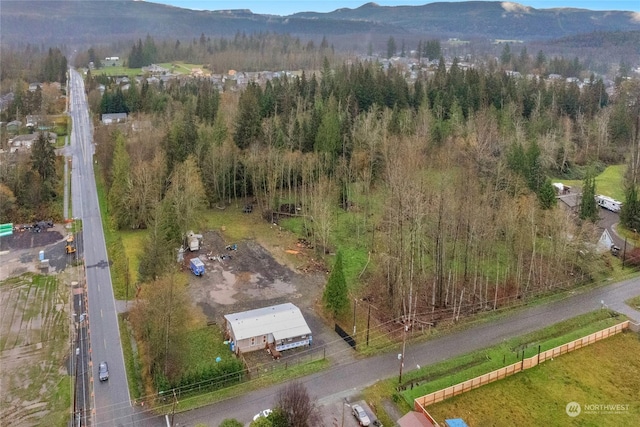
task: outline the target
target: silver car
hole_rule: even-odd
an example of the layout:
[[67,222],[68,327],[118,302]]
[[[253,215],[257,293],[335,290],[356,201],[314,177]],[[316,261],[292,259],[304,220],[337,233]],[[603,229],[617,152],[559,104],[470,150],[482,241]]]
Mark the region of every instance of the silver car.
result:
[[365,427],[370,426],[370,420],[364,409],[359,405],[356,404],[352,406],[352,410],[353,414],[358,421],[361,426]]
[[107,381],[109,377],[108,366],[106,361],[104,361],[99,364],[99,380],[102,381]]

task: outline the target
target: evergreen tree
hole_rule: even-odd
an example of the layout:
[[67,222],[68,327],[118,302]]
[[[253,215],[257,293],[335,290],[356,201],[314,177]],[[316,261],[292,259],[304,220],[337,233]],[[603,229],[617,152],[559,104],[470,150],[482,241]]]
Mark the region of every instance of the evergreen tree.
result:
[[392,36],[388,39],[387,44],[387,59],[388,59],[394,56],[397,50],[395,39]]
[[347,284],[344,276],[342,255],[339,251],[336,256],[335,263],[327,282],[323,295],[323,301],[325,308],[329,310],[333,315],[335,317],[342,315],[348,310],[349,305]]
[[126,149],[126,145],[124,136],[120,134],[116,138],[116,142],[113,157],[111,188],[108,193],[108,202],[109,212],[117,228],[123,229],[131,226],[131,213],[129,204],[132,187],[132,181],[130,173],[131,164],[129,155]]
[[322,118],[316,134],[314,147],[315,151],[327,153],[333,158],[340,153],[342,146],[341,142],[342,142],[340,129],[341,129],[340,119],[337,102],[335,98],[331,96],[326,104]]
[[139,68],[143,66],[143,51],[142,42],[140,38],[137,43],[133,45],[130,53],[128,59],[128,68]]
[[636,185],[629,185],[625,192],[625,201],[621,207],[620,216],[620,220],[622,224],[629,229],[640,231],[640,202],[638,199],[638,193]]
[[500,57],[500,61],[503,66],[505,66],[509,65],[512,59],[512,56],[509,43],[505,43],[503,50]]
[[540,189],[538,193],[538,197],[540,205],[543,210],[547,210],[552,208],[556,206],[557,202],[556,193],[551,181],[547,179],[544,183]]
[[246,149],[252,144],[260,141],[262,132],[260,109],[261,89],[256,83],[251,82],[240,96],[234,134],[234,141],[239,148]]
[[532,141],[527,149],[526,156],[527,165],[526,166],[525,175],[529,188],[534,192],[538,193],[542,186],[545,180],[544,173],[540,158],[541,153],[540,148],[536,142]]
[[541,49],[536,56],[535,64],[535,68],[539,70],[540,71],[542,70],[546,63],[546,57],[543,51]]
[[598,207],[595,200],[596,191],[595,178],[591,169],[586,175],[583,184],[582,194],[579,217],[584,220],[589,220],[595,223],[599,219],[598,211]]
[[427,58],[430,61],[435,59],[441,57],[442,54],[440,42],[439,40],[428,40],[423,46],[423,56]]
[[43,182],[53,182],[56,177],[56,166],[55,168],[56,156],[55,151],[52,145],[49,141],[49,137],[48,133],[40,132],[31,149],[31,158],[32,168],[39,176]]
[[150,65],[156,61],[157,57],[157,48],[153,39],[150,35],[147,35],[143,46],[141,52],[141,66],[146,66]]

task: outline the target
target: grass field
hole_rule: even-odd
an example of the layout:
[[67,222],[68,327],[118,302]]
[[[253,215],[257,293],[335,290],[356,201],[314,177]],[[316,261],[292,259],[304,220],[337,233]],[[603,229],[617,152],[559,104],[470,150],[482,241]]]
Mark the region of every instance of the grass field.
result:
[[[637,334],[628,332],[610,338],[547,362],[531,369],[426,408],[438,422],[443,422],[445,418],[462,418],[471,426],[530,426],[627,426],[638,425],[640,419],[640,340]],[[573,418],[566,414],[566,405],[570,402],[580,403],[582,412]],[[610,412],[592,405],[620,405],[617,411]]]
[[625,301],[626,304],[633,308],[637,310],[640,310],[640,296],[636,296],[638,297],[635,297]]
[[[127,76],[132,78],[143,74],[142,68],[130,68],[122,66],[111,66],[105,67],[91,71],[95,75],[120,76]],[[194,64],[184,63],[180,61],[178,61],[171,63],[166,63],[156,64],[170,71],[169,72],[177,74],[190,74],[193,69],[200,69],[205,71],[202,64]]]
[[0,326],[0,389],[2,393],[2,404],[0,408],[0,425],[7,426],[40,425],[66,425],[69,419],[71,404],[71,379],[66,370],[66,359],[69,354],[69,299],[67,283],[52,276],[26,275],[10,279],[0,284],[1,321]]
[[114,67],[107,67],[101,68],[97,70],[92,71],[92,74],[96,75],[117,76],[127,76],[130,78],[143,74],[141,68],[134,68],[132,69],[127,67],[119,66]]
[[[614,165],[606,168],[601,174],[596,177],[596,194],[602,194],[613,198],[620,201],[624,201],[623,177],[627,167],[626,165]],[[583,180],[564,180],[566,181],[559,181],[568,186],[581,188],[583,184]]]

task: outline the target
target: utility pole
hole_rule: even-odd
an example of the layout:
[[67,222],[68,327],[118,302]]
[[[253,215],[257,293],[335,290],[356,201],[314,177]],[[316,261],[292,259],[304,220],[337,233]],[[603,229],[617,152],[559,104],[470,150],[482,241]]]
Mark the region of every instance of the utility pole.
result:
[[342,403],[342,418],[341,427],[344,427],[345,413],[345,406],[347,406],[351,407],[348,402],[346,397]]
[[367,348],[369,344],[369,339],[370,323],[371,307],[371,303],[369,303],[368,310],[367,325],[366,342]]
[[175,426],[174,425],[174,421],[175,409],[177,401],[175,390],[175,387],[173,390],[173,402],[171,416],[171,421],[170,423],[171,427]]
[[356,330],[356,305],[357,301],[358,300],[354,299],[353,318],[353,336],[355,340]]
[[406,334],[408,327],[408,325],[403,325],[403,336],[402,353],[398,355],[399,357],[400,362],[399,375],[399,384],[403,383],[402,382],[402,377],[404,361],[406,345]]

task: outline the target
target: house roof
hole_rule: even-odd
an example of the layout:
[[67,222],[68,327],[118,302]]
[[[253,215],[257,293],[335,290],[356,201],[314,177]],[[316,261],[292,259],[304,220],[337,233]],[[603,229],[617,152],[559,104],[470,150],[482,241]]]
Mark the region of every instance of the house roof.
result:
[[262,335],[272,334],[276,340],[289,338],[307,334],[312,334],[299,308],[291,303],[277,305],[243,312],[229,314],[224,316],[232,329],[236,340],[240,340]]
[[[34,133],[32,134],[27,134],[19,135],[13,138],[9,142],[13,145],[19,146],[21,145],[34,143],[39,137],[39,133]],[[55,143],[57,136],[55,133],[47,132],[44,134],[47,135],[50,143]]]
[[102,119],[102,123],[106,124],[123,121],[127,119],[127,113],[110,113],[108,114],[102,114],[101,121]]
[[410,411],[398,420],[397,422],[400,427],[434,427],[434,425],[429,421],[425,415],[419,412],[414,411]]
[[581,194],[577,193],[571,193],[566,195],[558,196],[558,199],[563,202],[570,208],[575,208],[580,205],[581,198]]
[[118,119],[126,119],[127,117],[127,113],[109,113],[107,114],[102,114],[102,120],[109,119],[115,120]]

